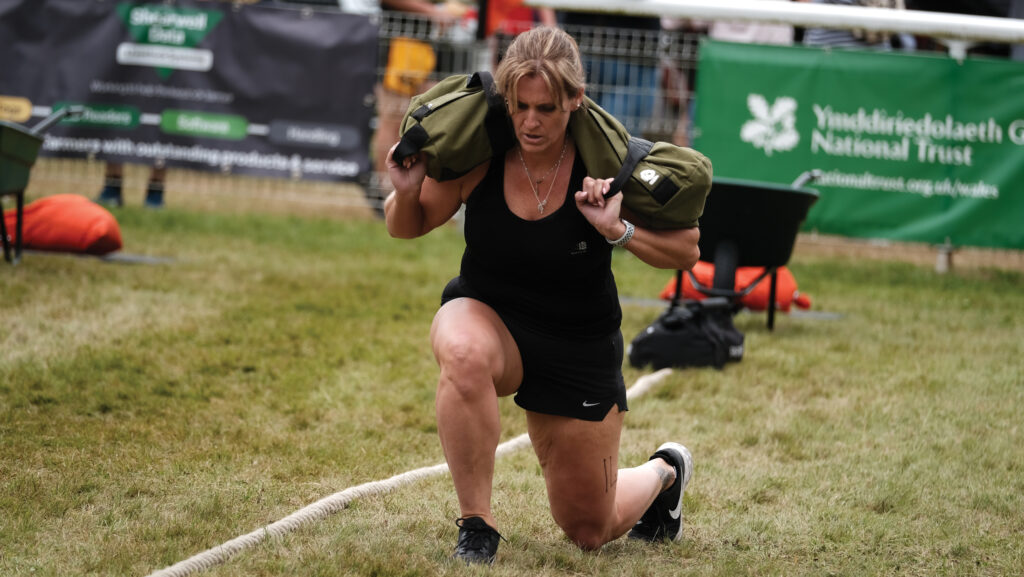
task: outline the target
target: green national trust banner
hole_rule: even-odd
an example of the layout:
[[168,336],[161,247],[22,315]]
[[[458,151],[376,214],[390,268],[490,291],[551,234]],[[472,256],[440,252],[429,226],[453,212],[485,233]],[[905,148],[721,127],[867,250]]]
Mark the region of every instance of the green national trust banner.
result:
[[970,59],[960,62],[941,55],[866,52],[708,42],[702,45],[698,71],[695,146],[712,159],[716,176],[788,184],[806,170],[821,169],[822,175],[812,186],[822,194],[808,216],[805,228],[844,236],[941,243],[948,239],[955,245],[1024,249],[1024,62]]
[[66,120],[47,132],[42,154],[52,156],[89,157],[108,161],[179,166],[207,170],[322,180],[350,180],[368,171],[373,89],[376,78],[378,28],[367,17],[326,10],[311,11],[274,3],[236,4],[227,1],[31,0],[0,0],[0,119],[31,126],[55,109],[71,105],[84,105],[84,114],[76,120]]

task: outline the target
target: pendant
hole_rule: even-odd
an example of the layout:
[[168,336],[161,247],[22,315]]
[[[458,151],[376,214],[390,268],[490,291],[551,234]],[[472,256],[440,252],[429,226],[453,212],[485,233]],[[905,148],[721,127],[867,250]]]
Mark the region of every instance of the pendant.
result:
[[539,213],[543,214],[545,209],[546,204],[546,200],[543,202],[539,202],[537,206]]

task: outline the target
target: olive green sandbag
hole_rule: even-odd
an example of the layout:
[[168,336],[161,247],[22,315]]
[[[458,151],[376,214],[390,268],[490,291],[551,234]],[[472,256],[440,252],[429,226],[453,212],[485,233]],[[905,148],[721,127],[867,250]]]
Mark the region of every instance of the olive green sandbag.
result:
[[[623,194],[623,205],[639,217],[639,224],[651,229],[677,229],[697,226],[712,182],[712,166],[710,160],[698,151],[665,142],[654,142],[648,153],[631,166],[623,166],[626,160],[631,137],[621,123],[587,97],[586,105],[573,112],[569,124],[569,130],[590,176],[597,178],[615,178]],[[622,170],[629,170],[628,176],[618,173]],[[617,193],[616,186],[609,193]]]
[[472,75],[457,75],[448,77],[423,93],[413,97],[400,126],[401,139],[393,157],[398,161],[418,152],[426,154],[427,175],[439,181],[451,180],[464,175],[477,166],[514,145],[515,141],[504,100],[497,92],[491,75],[485,71]]
[[[590,99],[585,97],[585,105],[571,114],[569,129],[588,174],[596,178],[616,178],[616,185],[621,185],[624,206],[639,217],[636,224],[653,229],[677,229],[697,226],[712,180],[712,162],[696,150],[658,141],[632,166],[622,166],[627,160],[631,138],[621,123]],[[515,138],[504,102],[496,90],[489,72],[470,75],[458,75],[449,77],[413,99],[401,125],[402,138],[395,153],[396,161],[420,151],[426,155],[427,175],[439,181],[456,179],[482,163],[514,146]],[[618,186],[608,194],[618,193]]]

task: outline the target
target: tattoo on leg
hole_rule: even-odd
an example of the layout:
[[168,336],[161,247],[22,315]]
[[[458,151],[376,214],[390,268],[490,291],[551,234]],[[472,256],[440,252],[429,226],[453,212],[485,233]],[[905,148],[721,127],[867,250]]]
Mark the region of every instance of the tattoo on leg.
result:
[[661,482],[661,491],[665,491],[674,483],[675,479],[674,470],[670,469],[667,469],[663,466],[658,466],[656,470]]
[[610,457],[603,459],[603,466],[605,477],[605,492],[608,493],[615,487],[617,480],[617,470],[613,470],[613,459]]

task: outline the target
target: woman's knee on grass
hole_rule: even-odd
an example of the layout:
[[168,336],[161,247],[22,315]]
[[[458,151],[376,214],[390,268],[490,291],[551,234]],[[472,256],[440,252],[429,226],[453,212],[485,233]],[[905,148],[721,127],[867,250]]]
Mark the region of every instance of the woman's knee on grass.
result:
[[596,550],[613,538],[612,534],[615,516],[615,499],[617,479],[617,472],[613,469],[599,475],[592,471],[574,479],[560,475],[554,475],[548,478],[548,496],[550,509],[554,520],[570,540],[583,550]]
[[553,518],[569,539],[583,550],[595,550],[614,538],[615,508],[618,479],[618,444],[622,421],[622,413],[612,410],[601,423],[528,412],[528,425],[530,436],[545,476],[550,507]]
[[609,522],[611,518],[606,515],[600,519],[589,517],[574,518],[569,520],[562,520],[559,525],[569,540],[585,551],[595,551],[611,540]]

